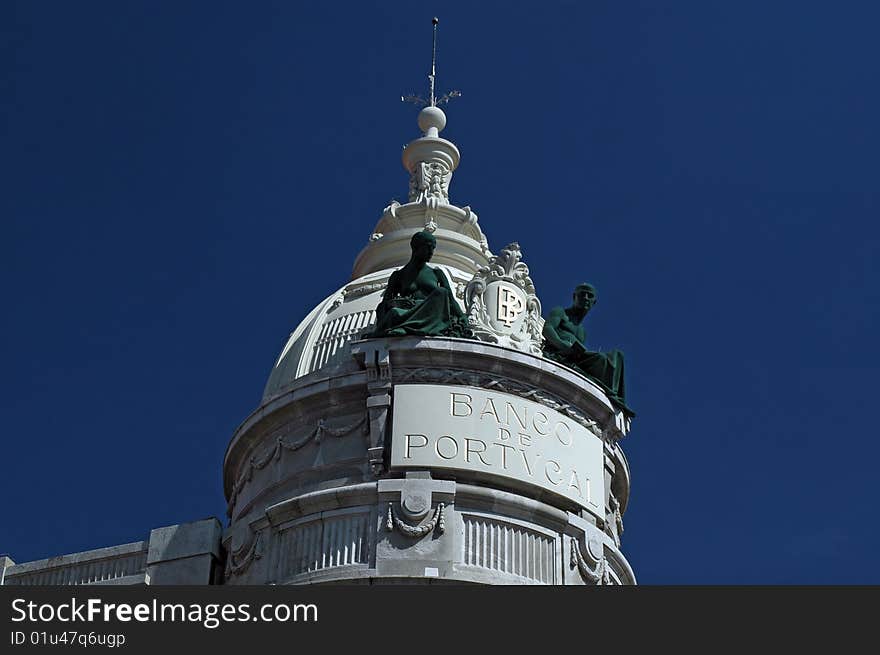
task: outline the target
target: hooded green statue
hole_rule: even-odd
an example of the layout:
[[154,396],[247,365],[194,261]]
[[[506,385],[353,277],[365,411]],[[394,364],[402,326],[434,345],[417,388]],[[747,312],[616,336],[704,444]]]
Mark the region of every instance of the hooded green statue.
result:
[[572,306],[567,308],[557,307],[550,312],[543,329],[545,357],[561,363],[579,371],[595,382],[605,391],[612,403],[630,417],[635,415],[625,403],[624,366],[624,354],[618,350],[612,350],[604,353],[587,351],[585,347],[585,330],[581,324],[586,315],[597,302],[597,291],[592,285],[584,283],[575,288]]
[[410,261],[391,275],[382,300],[376,311],[377,321],[373,332],[364,336],[373,337],[411,335],[467,337],[472,336],[467,320],[455,299],[448,280],[442,270],[427,266],[436,248],[436,239],[429,231],[415,233],[411,240],[412,253]]

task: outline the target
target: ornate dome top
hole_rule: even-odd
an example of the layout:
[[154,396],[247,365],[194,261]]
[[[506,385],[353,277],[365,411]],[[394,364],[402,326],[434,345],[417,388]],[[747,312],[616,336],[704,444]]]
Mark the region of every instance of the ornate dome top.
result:
[[487,266],[492,255],[486,238],[479,226],[477,214],[468,206],[460,207],[451,203],[449,193],[452,175],[460,163],[460,152],[454,143],[438,135],[447,125],[446,114],[437,105],[461,94],[454,91],[438,99],[434,95],[434,68],[432,64],[429,101],[411,96],[402,99],[426,104],[418,115],[418,125],[423,135],[408,144],[402,152],[402,162],[410,177],[408,198],[405,204],[394,201],[384,209],[366,245],[356,257],[350,282],[330,295],[310,312],[292,333],[277,360],[264,390],[263,403],[281,393],[296,379],[323,368],[343,364],[350,360],[349,343],[375,323],[375,311],[391,273],[410,259],[410,237],[421,229],[432,232],[438,243],[430,265],[442,267],[450,280],[463,309],[465,286],[481,268]]

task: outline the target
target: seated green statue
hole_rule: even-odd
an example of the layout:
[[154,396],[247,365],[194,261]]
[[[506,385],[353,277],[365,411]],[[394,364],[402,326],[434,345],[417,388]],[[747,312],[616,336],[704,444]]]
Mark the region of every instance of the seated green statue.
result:
[[448,279],[442,270],[427,266],[436,248],[436,239],[429,231],[415,233],[411,240],[412,253],[409,262],[391,275],[382,300],[376,311],[377,321],[373,332],[364,336],[369,337],[396,336],[406,335],[472,337],[472,333],[466,317],[456,301]]
[[544,356],[581,372],[599,385],[610,399],[613,405],[631,417],[635,414],[625,405],[624,356],[621,351],[597,352],[588,351],[584,345],[585,331],[581,324],[586,315],[597,301],[597,290],[591,285],[584,283],[575,288],[572,306],[567,308],[557,307],[552,310],[544,323]]

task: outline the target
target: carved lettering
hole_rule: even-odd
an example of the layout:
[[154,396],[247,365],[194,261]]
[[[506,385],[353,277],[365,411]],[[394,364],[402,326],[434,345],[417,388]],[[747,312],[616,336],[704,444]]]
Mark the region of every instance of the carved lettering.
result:
[[[554,485],[558,485],[562,483],[561,467],[557,461],[551,460],[547,460],[544,467],[545,476],[550,483]],[[551,465],[554,470],[554,475],[559,475],[559,479],[557,480],[552,477],[550,471]]]
[[[448,435],[445,435],[438,438],[435,444],[435,451],[438,456],[445,460],[450,460],[455,458],[458,454],[459,447],[454,438]],[[452,455],[445,455],[441,450],[441,444],[445,439],[452,443]],[[446,448],[447,452],[449,452],[449,448]]]
[[[463,417],[470,416],[472,412],[472,406],[471,408],[472,399],[470,395],[462,393],[457,393],[453,392],[451,395],[451,415],[455,417]],[[464,405],[467,411],[466,413],[457,413],[457,409],[459,405]]]
[[596,499],[591,496],[591,480],[603,480],[602,442],[580,424],[544,405],[499,391],[469,387],[454,387],[425,384],[413,385],[402,384],[394,387],[394,420],[390,466],[392,470],[419,468],[433,469],[442,475],[443,471],[467,471],[494,474],[565,498],[603,519],[604,495],[599,487]]
[[533,416],[532,422],[533,428],[539,435],[544,436],[549,434],[549,430],[543,431],[538,427],[539,423],[543,426],[549,426],[549,420],[545,413],[540,411],[536,411]]
[[498,442],[494,442],[493,446],[494,445],[500,446],[502,449],[502,468],[506,470],[508,468],[507,459],[506,455],[507,449],[514,450],[516,449],[512,446]]
[[591,505],[597,508],[599,507],[598,503],[597,503],[592,500],[591,487],[591,481],[588,476],[585,481],[586,491],[586,501]]
[[527,430],[527,408],[523,408],[523,418],[521,419],[513,405],[509,402],[506,403],[506,424],[510,426],[510,417],[511,411],[523,430]]
[[[568,446],[572,444],[571,429],[565,422],[559,421],[554,429],[554,433],[561,444]],[[560,435],[560,427],[564,427],[567,434],[567,441],[563,439]]]
[[503,323],[506,327],[510,328],[515,320],[525,308],[525,304],[519,295],[507,287],[499,284],[497,295],[497,313],[496,318]]
[[488,414],[494,417],[495,421],[500,424],[500,420],[497,413],[494,403],[491,396],[488,396],[484,408],[480,415],[480,419],[482,420],[484,416]]
[[[466,461],[470,462],[470,454],[476,454],[480,461],[486,466],[490,466],[490,463],[485,461],[481,453],[485,452],[487,449],[487,443],[481,440],[469,438],[465,438],[466,444]],[[471,443],[473,442],[483,445],[481,449],[475,450],[471,449]]]
[[[413,447],[418,448],[425,447],[428,443],[428,439],[426,435],[420,434],[405,434],[405,453],[404,458],[409,459],[412,457],[411,450]],[[415,444],[411,441],[413,437],[419,437],[425,441],[420,444]]]
[[572,469],[571,474],[570,480],[568,485],[569,489],[575,489],[578,495],[583,499],[584,496],[576,470]]

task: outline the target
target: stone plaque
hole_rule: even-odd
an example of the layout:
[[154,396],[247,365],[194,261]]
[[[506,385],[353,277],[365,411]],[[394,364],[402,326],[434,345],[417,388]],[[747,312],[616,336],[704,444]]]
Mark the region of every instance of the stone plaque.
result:
[[474,387],[443,385],[395,385],[393,392],[393,429],[391,451],[391,468],[411,467],[469,471],[509,479],[516,487],[533,486],[566,498],[595,514],[602,515],[604,482],[603,450],[601,440],[578,423],[543,405],[509,394]]

